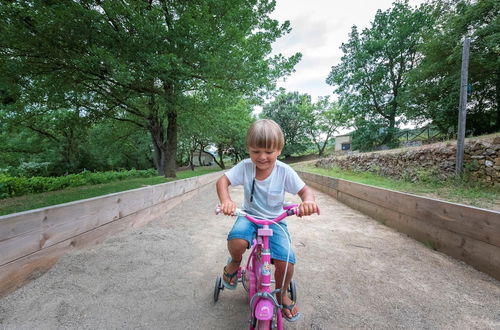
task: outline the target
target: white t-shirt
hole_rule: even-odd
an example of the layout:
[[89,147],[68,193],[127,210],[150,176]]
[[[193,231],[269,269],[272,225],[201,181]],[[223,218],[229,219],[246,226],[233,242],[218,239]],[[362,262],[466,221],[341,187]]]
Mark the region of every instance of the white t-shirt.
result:
[[[225,173],[232,186],[244,185],[244,199],[243,210],[258,218],[269,219],[274,219],[283,212],[283,205],[285,192],[295,195],[305,186],[304,182],[290,166],[278,160],[276,162],[271,174],[264,180],[260,180],[255,179],[256,166],[250,159],[245,159]],[[252,202],[250,201],[251,197],[252,184],[254,179],[255,183]]]

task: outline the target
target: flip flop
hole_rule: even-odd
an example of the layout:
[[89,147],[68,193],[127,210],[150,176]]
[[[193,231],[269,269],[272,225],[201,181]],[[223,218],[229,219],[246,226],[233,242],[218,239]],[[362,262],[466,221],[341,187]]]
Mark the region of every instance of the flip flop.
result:
[[[230,284],[230,282],[226,282],[223,276],[222,281],[222,283],[224,287],[230,290],[235,290],[237,286],[238,282],[238,280],[237,278],[233,284]],[[239,268],[233,273],[228,273],[226,270],[227,264],[224,268],[224,276],[228,278],[229,278],[230,281],[238,274]],[[231,261],[232,263],[232,259],[230,257],[228,260],[228,265]]]
[[[222,281],[222,283],[224,287],[230,290],[232,290],[236,289],[238,282],[236,278],[236,281],[232,284],[230,284],[230,282],[226,282],[223,276]],[[228,278],[229,278],[230,281],[234,278],[233,277],[237,276],[238,272],[238,269],[237,271],[233,273],[229,273],[226,271],[226,267],[224,267],[224,276]]]
[[[290,322],[294,322],[300,319],[301,315],[299,311],[295,316],[293,316],[290,318],[285,315],[285,313],[282,313],[284,319],[285,319]],[[282,304],[282,310],[284,309],[288,309],[292,314],[292,311],[296,303],[292,301],[292,304],[288,305],[286,304]]]

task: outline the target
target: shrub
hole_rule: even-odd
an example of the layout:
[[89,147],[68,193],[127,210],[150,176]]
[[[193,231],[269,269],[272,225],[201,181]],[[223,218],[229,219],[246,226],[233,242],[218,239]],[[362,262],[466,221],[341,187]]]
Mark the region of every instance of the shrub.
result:
[[22,162],[17,169],[17,176],[33,177],[38,176],[47,176],[49,172],[49,166],[52,164],[49,162]]
[[146,170],[137,170],[134,169],[130,170],[99,172],[93,173],[89,171],[84,171],[78,174],[71,174],[66,176],[56,177],[15,177],[0,173],[0,198],[4,198],[20,196],[30,193],[38,193],[59,190],[69,187],[74,187],[86,185],[92,185],[122,180],[130,178],[141,177],[151,177],[157,175],[156,170],[152,169]]

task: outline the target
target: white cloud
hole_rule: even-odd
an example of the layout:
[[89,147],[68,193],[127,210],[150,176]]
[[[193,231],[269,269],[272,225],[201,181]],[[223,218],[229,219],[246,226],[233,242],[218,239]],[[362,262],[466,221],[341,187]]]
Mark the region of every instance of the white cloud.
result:
[[[273,44],[273,52],[282,54],[289,57],[297,52],[302,52],[302,60],[296,67],[296,72],[285,80],[280,82],[279,86],[283,87],[290,91],[296,91],[310,94],[315,101],[319,96],[332,95],[334,87],[327,85],[325,81],[333,66],[339,63],[342,55],[340,48],[341,44],[347,41],[352,26],[356,25],[360,30],[369,27],[375,16],[377,9],[386,10],[391,7],[393,0],[351,0],[347,1],[331,0],[278,0],[276,10],[271,16],[281,22],[289,19],[292,29],[291,33],[283,37]],[[414,6],[426,1],[422,0],[410,0],[410,5]]]

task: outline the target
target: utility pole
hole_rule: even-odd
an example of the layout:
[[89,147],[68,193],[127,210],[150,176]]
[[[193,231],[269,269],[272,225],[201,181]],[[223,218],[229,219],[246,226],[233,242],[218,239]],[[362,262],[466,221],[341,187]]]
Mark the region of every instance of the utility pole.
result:
[[464,159],[464,144],[466,124],[467,89],[468,71],[470,40],[471,39],[465,38],[463,42],[462,64],[461,67],[460,94],[459,106],[458,127],[457,141],[456,156],[456,162],[455,175],[457,179],[461,177],[463,171]]

